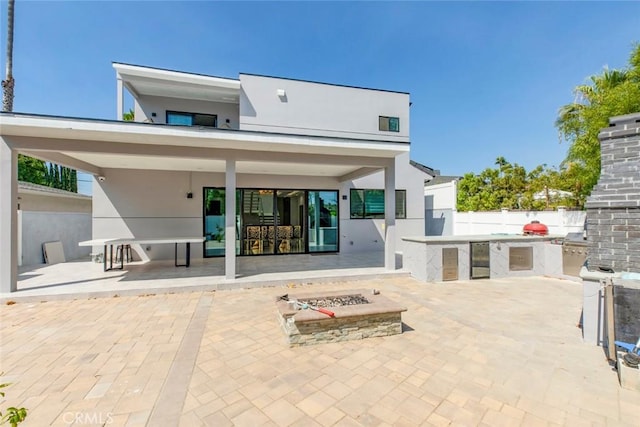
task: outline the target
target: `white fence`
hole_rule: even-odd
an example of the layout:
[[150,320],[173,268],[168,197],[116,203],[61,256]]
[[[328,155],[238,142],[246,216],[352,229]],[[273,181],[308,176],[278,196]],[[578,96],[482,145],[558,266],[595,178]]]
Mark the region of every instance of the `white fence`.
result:
[[453,212],[453,235],[460,235],[511,234],[522,234],[524,225],[536,220],[547,226],[551,235],[565,235],[570,232],[583,232],[586,215],[586,211],[572,211],[560,208],[556,211],[511,211],[504,209],[499,212]]

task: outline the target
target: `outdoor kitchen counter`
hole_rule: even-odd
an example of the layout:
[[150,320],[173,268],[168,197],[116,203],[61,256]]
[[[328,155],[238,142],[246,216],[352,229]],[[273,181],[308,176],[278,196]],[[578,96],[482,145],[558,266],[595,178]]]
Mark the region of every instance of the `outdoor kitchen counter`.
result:
[[[477,265],[472,265],[471,252],[472,244],[485,243],[488,247],[488,253],[485,260],[486,277],[494,278],[518,276],[545,275],[555,277],[564,277],[562,270],[562,245],[553,243],[562,242],[564,235],[550,235],[544,236],[528,235],[491,234],[489,235],[428,236],[402,237],[405,247],[403,253],[403,267],[411,272],[412,277],[425,282],[438,282],[446,280],[467,280],[473,278],[472,269]],[[443,257],[443,249],[449,253],[453,252],[457,255],[453,263]],[[448,269],[445,275],[445,262]]]
[[509,241],[517,242],[522,241],[526,242],[539,241],[543,242],[556,240],[565,238],[561,235],[549,235],[545,236],[512,234],[490,234],[488,235],[468,235],[446,236],[428,236],[406,237],[401,238],[405,241],[432,244],[466,243],[475,242],[511,242]]

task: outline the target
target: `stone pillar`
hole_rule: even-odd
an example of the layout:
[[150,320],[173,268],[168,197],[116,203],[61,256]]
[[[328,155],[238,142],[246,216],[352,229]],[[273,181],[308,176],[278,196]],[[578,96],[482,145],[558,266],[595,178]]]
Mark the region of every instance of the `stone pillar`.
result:
[[603,286],[606,280],[628,272],[640,272],[640,113],[610,118],[610,127],[602,130],[599,135],[601,150],[601,172],[599,180],[587,200],[586,207],[588,254],[587,258],[588,268],[582,268],[580,275],[583,281],[583,337],[586,342],[604,346],[606,333],[603,327],[605,320]]
[[17,290],[17,180],[17,152],[13,150],[9,144],[4,138],[0,137],[0,293],[9,293]]
[[225,187],[225,278],[228,280],[234,280],[236,275],[236,164],[235,160],[226,160]]
[[587,215],[588,264],[590,271],[640,272],[640,113],[613,117],[610,120],[610,127],[603,129],[599,135],[601,147],[601,175],[586,203]]
[[395,216],[396,212],[395,183],[395,160],[390,165],[384,168],[385,190],[385,268],[388,270],[396,270],[396,235],[396,221]]

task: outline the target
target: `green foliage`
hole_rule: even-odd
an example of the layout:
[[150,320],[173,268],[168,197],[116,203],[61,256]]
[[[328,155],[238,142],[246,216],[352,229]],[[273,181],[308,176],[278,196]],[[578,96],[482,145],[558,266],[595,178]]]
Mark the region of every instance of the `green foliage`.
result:
[[135,120],[135,116],[134,111],[135,110],[131,109],[127,112],[123,113],[123,121],[133,121]]
[[[582,207],[580,199],[574,196],[568,197],[562,197],[554,196],[554,190],[568,191],[575,195],[578,184],[574,177],[576,171],[565,167],[559,170],[540,165],[528,173],[524,167],[517,164],[511,164],[503,157],[498,157],[496,161],[497,168],[487,168],[478,175],[468,173],[458,182],[457,191],[457,211],[485,211],[498,210],[502,208],[515,209],[538,210],[554,208],[559,206]],[[537,194],[543,194],[542,198],[534,196]]]
[[46,165],[44,161],[31,157],[20,154],[18,156],[18,180],[47,186],[45,178],[46,170]]
[[598,181],[600,170],[600,147],[598,136],[601,129],[608,127],[609,117],[640,112],[640,44],[635,44],[630,57],[628,68],[621,70],[610,70],[605,68],[601,74],[591,76],[589,84],[577,86],[574,91],[576,97],[574,102],[563,106],[559,111],[556,125],[562,139],[570,143],[568,153],[563,165],[570,173],[571,179],[580,181],[575,183],[578,197],[583,201]]
[[[23,408],[10,407],[7,408],[5,413],[0,411],[0,424],[2,425],[9,424],[13,427],[15,427],[19,424],[24,421],[27,416],[27,409]],[[0,389],[5,388],[11,385],[10,383],[0,383]],[[6,396],[4,392],[0,391],[0,396],[2,397]],[[4,374],[5,373],[0,373],[0,376]]]
[[62,166],[50,163],[49,163],[45,173],[45,185],[55,188],[77,193],[77,173],[75,170]]
[[77,192],[77,171],[73,169],[50,163],[47,163],[41,160],[19,154],[18,159],[18,180],[60,189],[72,192]]

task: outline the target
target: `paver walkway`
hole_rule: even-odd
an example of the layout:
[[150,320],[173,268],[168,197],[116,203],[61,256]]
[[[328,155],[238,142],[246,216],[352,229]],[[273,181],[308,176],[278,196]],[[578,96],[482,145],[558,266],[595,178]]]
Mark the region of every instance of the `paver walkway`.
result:
[[[601,349],[582,343],[580,331],[581,284],[548,278],[526,278],[423,284],[406,277],[368,281],[365,286],[380,289],[383,295],[409,307],[403,315],[406,330],[402,335],[289,349],[276,321],[274,297],[292,291],[285,287],[17,304],[0,307],[0,371],[6,371],[3,381],[13,382],[0,409],[16,404],[31,409],[25,426],[56,425],[249,426],[262,425],[293,426],[408,425],[500,425],[636,426],[640,409],[640,393],[619,388],[615,371],[607,365]],[[364,287],[362,281],[309,285],[318,290]]]

